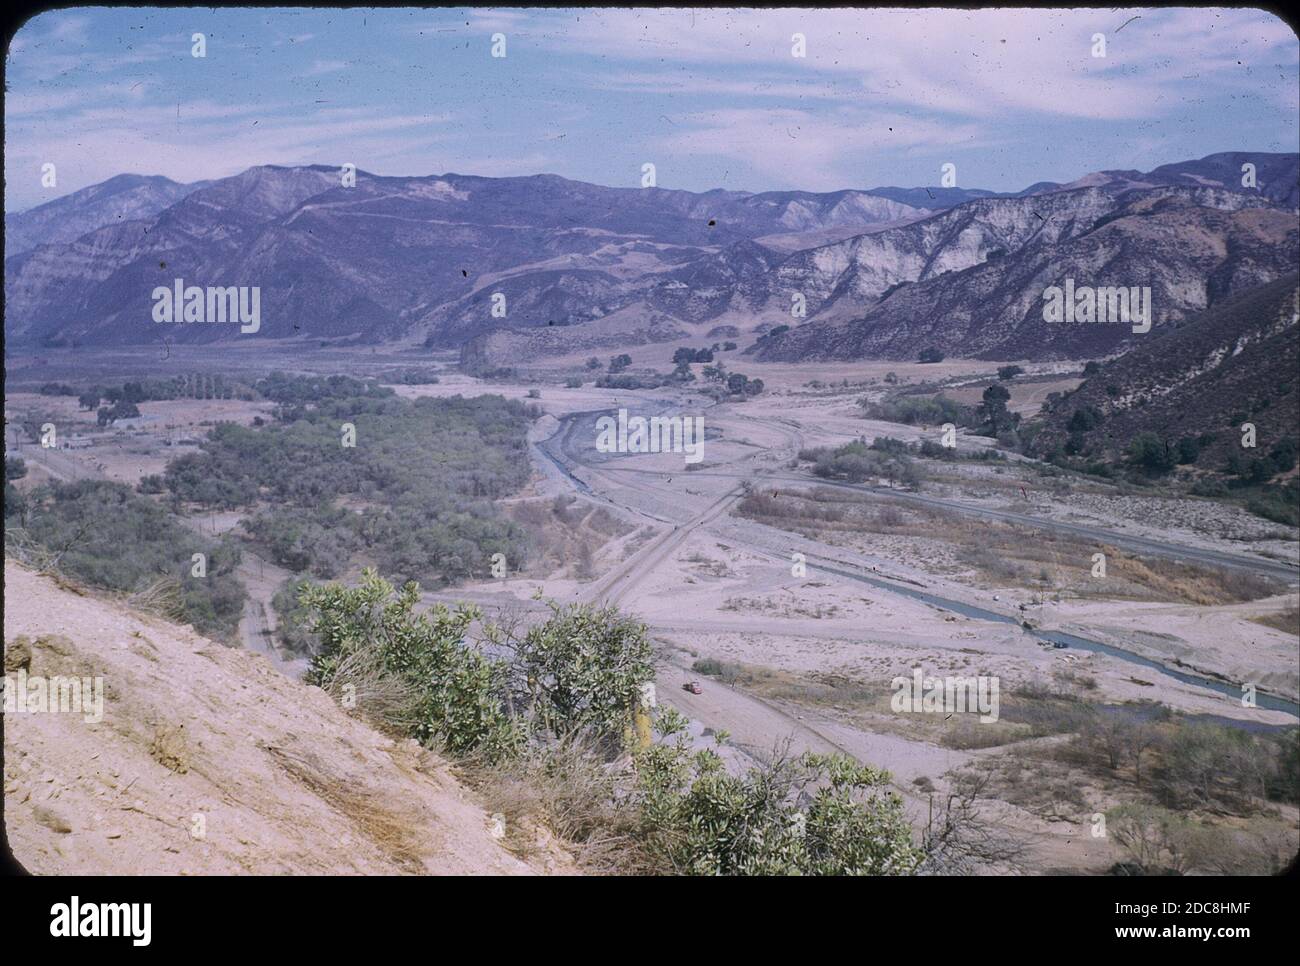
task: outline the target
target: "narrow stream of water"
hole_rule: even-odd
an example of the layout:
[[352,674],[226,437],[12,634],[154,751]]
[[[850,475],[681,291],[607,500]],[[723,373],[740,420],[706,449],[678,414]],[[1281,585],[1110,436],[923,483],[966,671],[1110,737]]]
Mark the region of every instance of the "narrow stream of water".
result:
[[[1040,640],[1108,655],[1167,675],[1185,683],[1217,692],[1236,702],[1241,698],[1240,686],[1209,677],[1173,668],[1127,650],[1064,632],[1029,629],[1024,632]],[[1016,618],[972,605],[905,587],[883,580],[820,564],[814,565],[810,563],[808,567],[867,583],[878,588],[976,619],[1021,626]],[[1287,713],[1300,719],[1300,704],[1281,697],[1257,691],[1256,700],[1258,707]],[[1231,719],[1221,719],[1234,725],[1245,726],[1243,722]]]

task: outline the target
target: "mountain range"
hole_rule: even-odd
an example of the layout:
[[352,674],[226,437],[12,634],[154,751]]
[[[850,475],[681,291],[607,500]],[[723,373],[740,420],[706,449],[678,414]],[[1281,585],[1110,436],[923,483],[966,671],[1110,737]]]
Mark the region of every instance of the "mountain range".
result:
[[[748,192],[601,187],[549,175],[497,179],[456,174],[385,178],[358,171],[355,186],[344,187],[337,168],[259,166],[229,178],[187,185],[128,174],[6,218],[5,335],[13,346],[116,345],[260,338],[322,342],[382,342],[455,348],[494,332],[535,333],[538,352],[561,353],[594,338],[603,344],[696,336],[729,325],[764,360],[911,358],[922,348],[988,358],[1052,358],[1112,352],[1143,338],[1120,326],[1053,327],[1041,321],[1042,290],[1071,276],[1079,285],[1150,286],[1156,328],[1173,325],[1235,293],[1279,278],[1300,261],[1296,224],[1300,155],[1235,152],[1138,171],[1101,171],[1068,184],[1040,183],[1013,194],[950,188]],[[258,286],[262,321],[257,335],[241,335],[237,325],[154,323],[151,292],[178,279],[199,286]],[[1244,164],[1255,165],[1256,187],[1242,185]],[[791,328],[755,342],[754,337],[781,325]]]

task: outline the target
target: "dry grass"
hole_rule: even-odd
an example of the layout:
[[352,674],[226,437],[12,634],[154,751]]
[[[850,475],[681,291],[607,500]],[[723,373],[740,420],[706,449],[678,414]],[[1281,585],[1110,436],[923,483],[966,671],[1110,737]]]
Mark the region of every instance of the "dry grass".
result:
[[525,571],[528,576],[547,576],[575,562],[573,576],[584,580],[593,575],[593,558],[607,542],[629,532],[632,528],[601,507],[594,507],[571,496],[558,496],[552,499],[523,500],[506,506],[507,515],[530,533],[534,553]]
[[1276,613],[1250,618],[1254,622],[1295,636],[1300,637],[1300,609],[1292,605],[1289,609]]
[[379,645],[372,644],[353,651],[342,657],[329,676],[319,684],[344,710],[364,719],[381,732],[391,737],[406,737],[414,728],[417,699],[416,689],[400,677],[385,670]]
[[563,849],[571,855],[585,872],[595,874],[645,874],[657,871],[652,860],[642,847],[635,813],[619,805],[624,785],[632,779],[624,761],[609,762],[598,748],[577,737],[529,751],[521,758],[492,762],[468,758],[456,762],[456,774],[474,788],[488,813],[500,813],[505,819],[506,836],[502,844],[525,860],[538,849],[536,829],[545,828],[558,838]]
[[[900,507],[832,488],[818,487],[805,492],[782,490],[749,495],[738,507],[738,513],[768,525],[836,544],[836,536],[892,536],[944,541],[954,547],[976,585],[994,588],[1013,586],[1093,599],[1136,600],[1213,605],[1247,602],[1278,593],[1281,586],[1272,580],[1232,570],[1217,570],[1156,558],[1141,559],[1106,546],[1004,522],[980,520],[943,509],[920,506]],[[1093,557],[1099,550],[1107,555],[1107,577],[1092,577]]]
[[300,757],[280,747],[264,745],[264,749],[283,770],[350,820],[355,827],[399,866],[412,873],[422,873],[425,868],[421,855],[422,840],[415,830],[420,828],[423,820],[419,815],[398,813],[385,808],[366,789],[364,784],[344,779],[332,780],[326,763],[317,759]]
[[128,597],[125,603],[133,609],[153,614],[176,623],[183,623],[185,618],[180,581],[173,577],[161,577]]
[[186,774],[190,768],[190,752],[183,732],[184,724],[172,726],[156,724],[148,750],[151,757],[170,771],[180,774]]

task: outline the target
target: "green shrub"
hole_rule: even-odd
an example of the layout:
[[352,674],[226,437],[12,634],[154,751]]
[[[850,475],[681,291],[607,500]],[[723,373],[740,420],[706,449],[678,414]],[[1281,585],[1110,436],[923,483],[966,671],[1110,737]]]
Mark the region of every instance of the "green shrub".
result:
[[372,569],[367,569],[356,589],[334,585],[305,587],[300,596],[302,606],[314,612],[310,627],[321,646],[308,671],[307,682],[330,690],[358,657],[373,653],[377,665],[406,685],[412,695],[413,737],[424,743],[439,743],[453,754],[479,753],[490,759],[506,754],[519,744],[521,733],[504,709],[505,663],[492,660],[464,642],[468,626],[481,616],[476,607],[462,606],[453,611],[442,604],[420,614],[412,613],[420,592],[412,581],[397,592]]
[[893,875],[914,873],[924,856],[915,845],[900,797],[889,788],[890,774],[840,756],[805,755],[795,760],[779,755],[776,761],[735,777],[727,772],[719,755],[711,750],[691,751],[684,717],[669,708],[656,724],[664,740],[636,754],[637,784],[633,800],[642,817],[642,832],[648,849],[676,873],[695,875]]

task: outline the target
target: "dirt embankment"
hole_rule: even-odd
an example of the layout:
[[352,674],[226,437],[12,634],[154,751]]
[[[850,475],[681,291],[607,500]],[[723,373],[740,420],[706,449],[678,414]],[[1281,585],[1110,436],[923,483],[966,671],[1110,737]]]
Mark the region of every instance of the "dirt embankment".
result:
[[529,865],[504,850],[493,834],[493,821],[449,772],[445,761],[409,742],[394,742],[342,711],[324,692],[279,675],[263,657],[209,641],[188,629],[133,612],[114,602],[81,593],[6,560],[4,637],[7,676],[16,683],[20,666],[29,676],[103,678],[102,719],[83,713],[20,712],[4,714],[4,828],[10,850],[25,869],[42,874],[517,874],[571,872],[572,864],[555,850],[543,848]]

